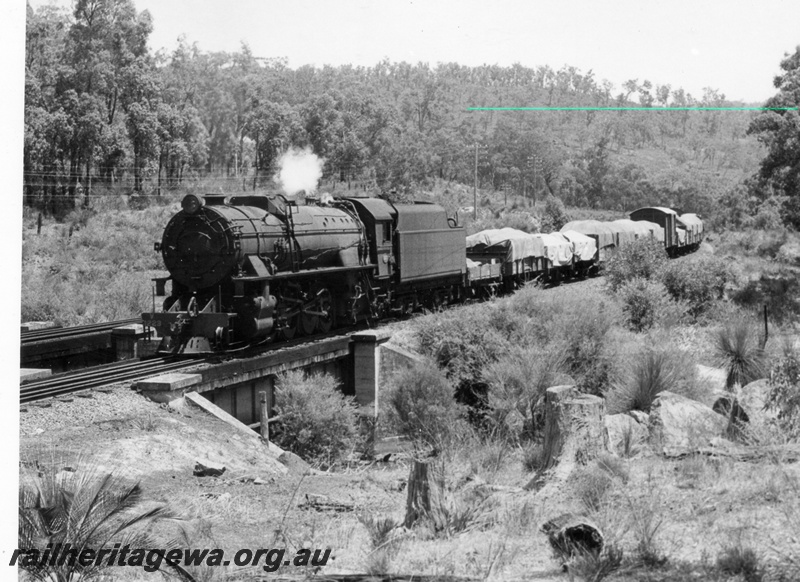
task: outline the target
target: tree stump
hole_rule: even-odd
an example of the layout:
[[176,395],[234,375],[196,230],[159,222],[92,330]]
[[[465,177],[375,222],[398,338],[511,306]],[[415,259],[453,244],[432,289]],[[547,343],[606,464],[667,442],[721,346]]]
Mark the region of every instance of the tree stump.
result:
[[544,456],[542,467],[535,477],[526,485],[526,489],[538,489],[546,479],[565,480],[577,463],[583,465],[596,458],[607,449],[607,435],[605,429],[605,401],[599,397],[580,393],[574,386],[558,386],[547,388],[545,402],[545,423]]
[[407,489],[407,500],[404,526],[410,528],[419,520],[429,515],[432,508],[432,500],[441,494],[441,481],[438,466],[432,458],[424,461],[414,460],[410,470]]

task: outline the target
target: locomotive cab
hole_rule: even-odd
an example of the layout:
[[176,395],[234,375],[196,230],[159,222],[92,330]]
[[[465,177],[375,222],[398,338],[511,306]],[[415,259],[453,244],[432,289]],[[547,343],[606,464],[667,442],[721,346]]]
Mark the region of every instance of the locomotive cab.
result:
[[394,238],[394,224],[397,213],[393,206],[384,200],[372,198],[351,198],[347,201],[352,203],[365,227],[366,235],[369,242],[370,261],[377,266],[375,279],[388,279],[394,274],[396,262],[393,254]]

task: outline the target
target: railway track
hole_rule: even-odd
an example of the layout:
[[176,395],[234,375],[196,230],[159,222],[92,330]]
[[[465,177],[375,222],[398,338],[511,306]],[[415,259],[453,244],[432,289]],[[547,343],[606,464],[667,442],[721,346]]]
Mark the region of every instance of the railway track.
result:
[[21,345],[50,340],[61,339],[90,334],[106,332],[120,326],[141,323],[141,318],[132,318],[130,319],[65,328],[53,328],[29,331],[21,333]]
[[183,360],[177,361],[169,357],[141,361],[137,360],[114,363],[74,372],[68,372],[43,379],[22,384],[20,388],[20,403],[29,403],[51,397],[64,395],[92,388],[96,388],[119,382],[142,379],[168,372],[188,368],[204,362],[204,360]]
[[[221,354],[202,359],[177,359],[174,355],[145,360],[129,360],[58,374],[39,380],[24,382],[20,387],[20,404],[28,403],[121,382],[143,379],[172,371],[176,371],[209,362],[220,363],[224,359],[246,359],[266,355],[273,352],[339,336],[345,336],[350,333],[368,328],[367,324],[358,324],[312,336],[306,336],[287,341],[265,345],[246,346],[239,350]],[[114,326],[125,324],[121,322],[114,322]],[[135,323],[140,320],[131,320]]]

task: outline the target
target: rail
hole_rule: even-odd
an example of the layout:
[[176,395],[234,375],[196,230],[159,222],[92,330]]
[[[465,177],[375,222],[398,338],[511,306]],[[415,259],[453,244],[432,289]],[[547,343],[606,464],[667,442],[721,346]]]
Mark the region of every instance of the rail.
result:
[[21,333],[21,345],[37,342],[78,336],[109,331],[119,326],[142,323],[141,318],[132,318],[130,319],[64,328],[51,328],[38,330],[34,330]]
[[143,361],[137,360],[125,361],[74,372],[68,372],[43,379],[23,383],[20,388],[20,403],[27,403],[51,397],[64,395],[92,388],[96,388],[125,381],[142,379],[168,372],[188,368],[205,362],[205,360],[183,360],[177,361],[172,358],[157,358]]

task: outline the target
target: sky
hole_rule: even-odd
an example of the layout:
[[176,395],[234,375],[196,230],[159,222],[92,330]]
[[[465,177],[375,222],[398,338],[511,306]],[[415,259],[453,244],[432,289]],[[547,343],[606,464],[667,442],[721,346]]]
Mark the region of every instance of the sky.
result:
[[[773,80],[783,56],[800,44],[800,2],[796,0],[575,0],[565,1],[379,0],[133,0],[138,10],[148,10],[154,18],[151,49],[173,51],[181,34],[204,51],[237,51],[245,41],[256,57],[286,57],[290,66],[333,64],[373,65],[385,57],[391,61],[456,62],[466,65],[490,64],[561,67],[568,64],[612,82],[618,91],[628,78],[681,87],[700,98],[705,87],[717,88],[729,99],[753,103],[762,102],[774,93]],[[32,0],[34,8],[54,0]],[[55,0],[57,5],[70,6],[73,0]]]

